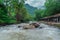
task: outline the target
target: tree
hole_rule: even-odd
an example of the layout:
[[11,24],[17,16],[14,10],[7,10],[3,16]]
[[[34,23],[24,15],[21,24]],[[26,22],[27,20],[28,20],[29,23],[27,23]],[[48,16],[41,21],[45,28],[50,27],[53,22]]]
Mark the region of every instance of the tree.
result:
[[14,9],[15,15],[16,13],[16,19],[17,23],[24,22],[26,18],[27,12],[27,11],[24,5],[24,0],[20,0],[20,3],[19,0],[12,0],[12,4]]
[[6,6],[4,4],[0,4],[0,24],[7,23],[9,23],[10,20],[7,12]]
[[60,13],[60,7],[59,9],[60,5],[60,1],[58,0],[46,0],[45,7],[46,5],[46,12],[45,12],[47,16],[53,15],[59,13]]
[[0,6],[1,4],[0,9],[0,16],[1,14],[0,20],[1,18],[0,23],[13,23],[17,22],[18,23],[27,21],[32,20],[33,20],[32,16],[28,13],[25,7],[24,2],[26,0],[0,0]]
[[42,18],[46,16],[45,11],[45,9],[37,9],[35,12],[35,18],[36,20],[40,20]]

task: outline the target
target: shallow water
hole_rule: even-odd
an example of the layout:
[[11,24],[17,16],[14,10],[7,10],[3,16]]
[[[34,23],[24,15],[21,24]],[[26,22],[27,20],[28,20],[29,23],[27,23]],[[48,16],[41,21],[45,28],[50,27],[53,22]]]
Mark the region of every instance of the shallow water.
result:
[[[38,29],[40,28],[34,29],[30,29],[26,30],[18,28],[17,29],[17,25],[11,25],[4,27],[0,27],[0,40],[60,40],[60,30],[56,28],[54,28],[44,24],[40,24],[41,27],[43,27],[43,29]],[[19,23],[19,25],[20,25],[20,24]]]

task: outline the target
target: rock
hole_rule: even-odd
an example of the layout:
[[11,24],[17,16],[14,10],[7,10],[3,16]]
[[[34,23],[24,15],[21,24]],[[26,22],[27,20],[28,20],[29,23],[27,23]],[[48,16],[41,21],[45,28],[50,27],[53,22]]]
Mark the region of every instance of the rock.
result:
[[41,25],[38,23],[32,23],[29,25],[34,25],[35,27],[36,28],[37,28]]
[[21,26],[18,26],[19,29]]
[[34,29],[36,27],[33,25],[25,25],[24,24],[23,29]]

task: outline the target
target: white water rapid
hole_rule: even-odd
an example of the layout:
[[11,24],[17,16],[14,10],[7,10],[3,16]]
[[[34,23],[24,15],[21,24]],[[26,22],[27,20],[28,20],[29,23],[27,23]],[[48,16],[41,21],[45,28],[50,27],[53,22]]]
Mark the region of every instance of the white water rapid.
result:
[[51,27],[48,25],[42,24],[41,22],[40,26],[44,28],[40,29],[38,28],[34,29],[30,29],[26,30],[19,28],[16,27],[20,24],[16,25],[11,25],[3,27],[0,27],[0,40],[60,40],[60,30],[56,28]]

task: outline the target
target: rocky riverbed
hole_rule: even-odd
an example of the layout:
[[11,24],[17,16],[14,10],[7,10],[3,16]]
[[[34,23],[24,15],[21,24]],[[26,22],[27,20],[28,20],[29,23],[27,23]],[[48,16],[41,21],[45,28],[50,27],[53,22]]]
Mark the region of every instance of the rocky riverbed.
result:
[[21,25],[22,26],[26,24],[24,23],[20,24],[12,25],[3,26],[5,27],[0,27],[0,40],[60,40],[60,29],[52,27],[48,25],[42,23],[41,22],[40,27],[44,27],[41,29],[37,28],[31,29],[26,29],[28,30],[21,28],[23,27],[19,28],[18,29],[18,25]]

